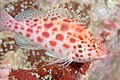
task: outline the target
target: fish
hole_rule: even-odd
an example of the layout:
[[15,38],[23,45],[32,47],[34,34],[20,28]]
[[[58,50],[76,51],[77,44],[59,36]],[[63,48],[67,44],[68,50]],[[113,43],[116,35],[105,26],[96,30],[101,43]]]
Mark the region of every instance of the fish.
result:
[[48,11],[43,12],[33,9],[29,9],[22,12],[15,16],[14,18],[7,13],[3,8],[1,8],[0,13],[0,29],[3,30],[10,30],[16,33],[15,38],[16,43],[22,48],[27,49],[37,50],[42,49],[46,50],[46,55],[52,57],[52,60],[49,61],[49,65],[57,63],[61,66],[65,67],[69,65],[72,62],[76,62],[83,63],[89,61],[100,60],[106,58],[106,57],[108,54],[107,50],[104,48],[100,40],[99,40],[92,35],[82,24],[81,19],[82,19],[80,13],[77,14],[72,11],[72,9],[67,10],[66,6],[62,7],[58,6],[47,10]]

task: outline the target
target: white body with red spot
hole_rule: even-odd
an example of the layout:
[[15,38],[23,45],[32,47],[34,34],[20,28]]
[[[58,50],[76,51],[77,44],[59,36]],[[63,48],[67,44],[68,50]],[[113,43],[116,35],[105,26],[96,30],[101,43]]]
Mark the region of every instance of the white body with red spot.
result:
[[[69,19],[62,19],[58,17],[45,18],[45,19],[38,15],[39,16],[35,17],[36,13],[28,10],[28,12],[26,11],[17,15],[15,19],[14,19],[8,14],[4,11],[1,11],[0,14],[0,26],[2,29],[6,29],[8,28],[16,32],[18,35],[15,37],[18,44],[22,46],[21,47],[32,49],[45,49],[46,51],[51,53],[52,57],[54,57],[52,64],[53,63],[61,63],[65,62],[66,63],[62,64],[63,66],[67,64],[67,65],[71,63],[72,61],[79,62],[92,61],[90,60],[100,59],[105,57],[107,52],[105,49],[103,49],[99,42],[95,39],[89,31],[83,27],[77,24],[76,24]],[[29,15],[29,13],[31,14],[33,15]],[[25,15],[28,14],[27,16]],[[4,27],[1,27],[2,26]]]

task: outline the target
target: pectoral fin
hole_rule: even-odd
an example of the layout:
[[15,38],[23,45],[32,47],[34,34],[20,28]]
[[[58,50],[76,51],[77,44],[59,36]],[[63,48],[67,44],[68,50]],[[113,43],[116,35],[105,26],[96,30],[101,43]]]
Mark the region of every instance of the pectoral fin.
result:
[[41,49],[40,45],[31,41],[24,36],[16,33],[15,35],[15,39],[16,43],[21,47],[19,48],[23,48],[28,50],[32,49],[33,50],[37,50]]

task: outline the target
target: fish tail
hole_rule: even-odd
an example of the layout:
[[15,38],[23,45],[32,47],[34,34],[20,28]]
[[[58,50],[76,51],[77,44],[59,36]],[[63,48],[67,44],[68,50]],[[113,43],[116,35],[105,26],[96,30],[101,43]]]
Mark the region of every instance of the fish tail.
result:
[[8,14],[0,4],[0,30],[10,30],[10,29],[12,26],[14,22],[15,21],[13,17]]

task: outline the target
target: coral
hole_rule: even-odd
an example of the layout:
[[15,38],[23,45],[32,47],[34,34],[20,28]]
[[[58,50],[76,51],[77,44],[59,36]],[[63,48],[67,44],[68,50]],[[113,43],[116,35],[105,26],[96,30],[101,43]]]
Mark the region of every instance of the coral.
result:
[[38,4],[32,0],[24,0],[26,1],[22,0],[19,0],[15,2],[11,2],[5,5],[5,9],[10,15],[14,17],[16,15],[21,12],[30,8],[36,8],[37,9],[38,8]]
[[8,80],[8,77],[10,70],[8,67],[4,67],[6,68],[0,69],[0,80]]
[[2,55],[7,52],[10,51],[14,50],[15,48],[16,43],[15,43],[14,39],[15,38],[7,37],[7,39],[0,39],[1,45],[0,43],[1,48],[0,49],[0,55]]
[[[11,71],[10,75],[9,79],[10,77],[10,80],[13,78],[19,80],[24,80],[22,79],[26,80],[30,80],[28,79],[35,80],[47,80],[45,79],[49,80],[47,79],[54,80],[60,80],[58,79],[65,80],[73,80],[78,79],[83,75],[80,75],[79,71],[78,71],[74,68],[73,68],[70,66],[69,66],[65,68],[61,68],[58,64],[51,65],[49,66],[45,66],[43,67],[44,64],[48,64],[46,62],[42,62],[40,63],[36,66],[37,67],[31,70],[21,70],[23,69],[13,70]],[[87,68],[88,63],[87,63],[84,67],[85,70],[85,67],[86,66],[86,70]],[[84,73],[86,72],[81,72]]]
[[39,62],[44,61],[48,58],[50,57],[47,57],[44,53],[47,51],[43,50],[29,50],[28,52],[27,50],[28,61],[31,62],[31,66],[35,66],[33,65]]
[[9,80],[17,79],[18,80],[38,80],[35,76],[31,75],[34,73],[30,70],[23,70],[19,69],[17,70],[11,71],[11,73],[9,75]]
[[25,56],[23,50],[19,49],[18,48],[15,52],[13,51],[8,51],[4,56],[0,57],[4,59],[0,61],[1,64],[0,67],[3,67],[8,66],[11,70],[12,68],[16,69],[20,68],[25,69],[29,68],[30,64],[31,63],[24,61],[27,60],[27,56]]

